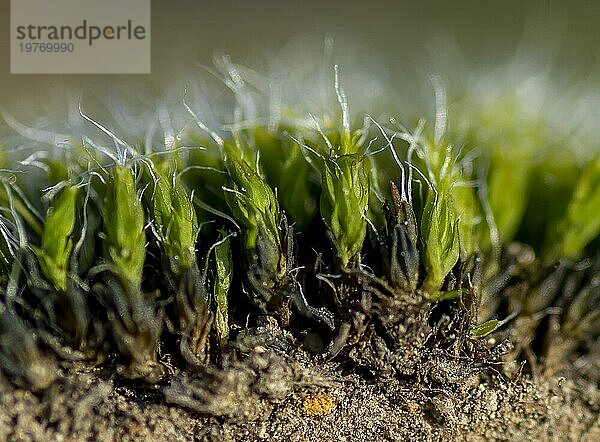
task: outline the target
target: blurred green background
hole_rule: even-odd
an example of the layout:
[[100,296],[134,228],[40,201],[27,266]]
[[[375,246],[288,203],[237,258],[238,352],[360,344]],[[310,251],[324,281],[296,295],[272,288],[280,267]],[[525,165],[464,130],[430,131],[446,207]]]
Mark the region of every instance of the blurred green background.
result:
[[[185,67],[197,62],[208,64],[216,51],[229,53],[236,62],[251,63],[257,52],[277,51],[300,35],[306,43],[312,41],[315,46],[327,36],[333,36],[336,42],[379,57],[392,74],[428,59],[446,56],[444,44],[452,43],[462,51],[465,63],[492,64],[506,59],[531,38],[534,46],[548,40],[559,46],[557,53],[561,66],[580,66],[583,72],[589,72],[590,65],[595,65],[600,25],[600,2],[543,0],[537,1],[490,1],[458,0],[392,1],[263,1],[165,1],[154,0],[152,6],[152,74],[134,79],[148,84],[158,91]],[[77,84],[100,81],[111,84],[122,76],[28,75],[10,75],[9,54],[9,0],[3,0],[0,12],[0,67],[0,102],[9,107],[26,96],[43,94],[57,83]]]

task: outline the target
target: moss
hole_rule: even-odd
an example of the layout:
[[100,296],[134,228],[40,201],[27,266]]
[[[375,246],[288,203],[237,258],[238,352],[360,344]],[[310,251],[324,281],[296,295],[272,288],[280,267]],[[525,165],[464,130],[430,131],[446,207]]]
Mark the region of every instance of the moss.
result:
[[[299,339],[310,330],[314,350],[375,371],[382,367],[410,377],[423,364],[422,353],[431,361],[450,350],[486,364],[493,358],[482,337],[508,329],[522,334],[516,354],[573,355],[598,337],[597,260],[594,249],[599,240],[599,170],[597,156],[584,162],[577,180],[566,172],[574,170],[572,162],[561,168],[552,161],[556,153],[540,154],[553,137],[539,120],[518,124],[518,102],[500,99],[496,107],[477,108],[476,100],[465,100],[464,117],[471,119],[463,132],[446,125],[446,109],[439,110],[433,136],[422,123],[412,131],[365,118],[362,127],[352,123],[337,73],[333,87],[338,99],[320,117],[298,118],[300,111],[289,111],[294,117],[267,126],[260,120],[247,122],[252,109],[241,77],[231,132],[211,130],[184,104],[193,121],[182,123],[174,142],[139,153],[140,139],[129,144],[103,128],[115,141],[116,148],[69,146],[67,154],[49,148],[46,168],[32,172],[16,159],[2,158],[0,263],[1,299],[26,330],[36,330],[44,339],[28,341],[36,361],[54,371],[52,352],[60,359],[77,354],[60,348],[70,330],[78,336],[78,348],[103,348],[99,353],[116,355],[119,374],[155,383],[180,366],[216,367],[233,354],[253,322],[275,321],[255,343],[286,348],[277,327]],[[1,366],[15,381],[42,388],[49,382],[27,375],[27,356],[12,340],[0,342]],[[307,414],[325,414],[336,405],[330,397],[316,396],[304,402]],[[37,210],[48,205],[38,181],[57,191],[44,220]],[[557,330],[563,351],[548,351],[548,330]],[[548,313],[561,309],[560,327],[547,327]],[[78,311],[85,312],[85,327],[61,322],[75,321]],[[40,180],[24,180],[23,174],[41,173]],[[538,185],[549,176],[556,177],[556,185]],[[80,154],[87,151],[88,168]]]

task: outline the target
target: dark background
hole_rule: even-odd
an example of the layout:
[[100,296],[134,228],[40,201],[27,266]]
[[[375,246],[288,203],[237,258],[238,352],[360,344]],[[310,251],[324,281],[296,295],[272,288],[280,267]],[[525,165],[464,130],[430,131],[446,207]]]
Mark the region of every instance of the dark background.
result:
[[[332,36],[339,42],[357,47],[362,51],[377,54],[392,72],[418,62],[425,53],[435,56],[436,50],[443,51],[443,46],[436,47],[436,41],[453,40],[462,50],[467,61],[474,64],[501,62],[512,55],[519,44],[525,43],[532,30],[540,30],[541,40],[548,39],[560,42],[559,56],[563,65],[595,63],[600,33],[600,2],[543,0],[535,1],[428,0],[424,1],[274,1],[190,1],[152,1],[152,74],[134,78],[159,90],[184,68],[195,62],[209,63],[215,51],[229,53],[236,62],[249,63],[258,51],[276,50],[300,35],[307,40],[322,41],[326,35]],[[57,83],[82,84],[91,81],[116,82],[120,76],[30,75],[11,75],[9,53],[9,0],[1,0],[0,21],[0,103],[8,107],[26,96],[43,94]]]

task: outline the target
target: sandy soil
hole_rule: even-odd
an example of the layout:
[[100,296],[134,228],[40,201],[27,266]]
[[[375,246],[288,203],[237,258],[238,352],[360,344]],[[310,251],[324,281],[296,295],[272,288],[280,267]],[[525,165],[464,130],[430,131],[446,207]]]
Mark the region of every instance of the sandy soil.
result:
[[[600,441],[600,393],[595,386],[577,385],[566,378],[538,379],[534,381],[526,376],[507,376],[494,369],[475,374],[459,385],[433,386],[427,381],[375,375],[371,372],[345,369],[340,363],[327,362],[298,349],[293,357],[269,347],[256,346],[239,359],[224,362],[225,370],[215,369],[193,375],[178,373],[161,385],[150,387],[128,383],[113,377],[113,367],[91,368],[82,363],[66,365],[61,379],[44,392],[36,394],[13,386],[4,378],[0,378],[0,441],[69,441],[73,440],[122,441],[249,441],[260,440],[283,441],[396,441],[403,440],[426,441],[450,440],[487,441],[507,440]],[[515,371],[515,366],[504,368],[504,372]]]

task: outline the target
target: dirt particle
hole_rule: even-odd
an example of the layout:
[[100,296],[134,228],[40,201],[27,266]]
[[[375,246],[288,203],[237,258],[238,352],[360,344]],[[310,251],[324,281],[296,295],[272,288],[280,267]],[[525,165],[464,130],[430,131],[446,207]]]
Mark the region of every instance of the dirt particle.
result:
[[304,398],[303,403],[303,408],[306,414],[313,416],[318,416],[328,414],[337,406],[337,402],[335,398],[328,394],[319,393],[310,395]]
[[495,392],[491,391],[487,398],[486,408],[489,413],[493,413],[497,411],[498,407],[498,396]]
[[417,413],[420,409],[420,407],[418,403],[414,402],[408,402],[406,405],[406,409],[412,414],[413,414]]

